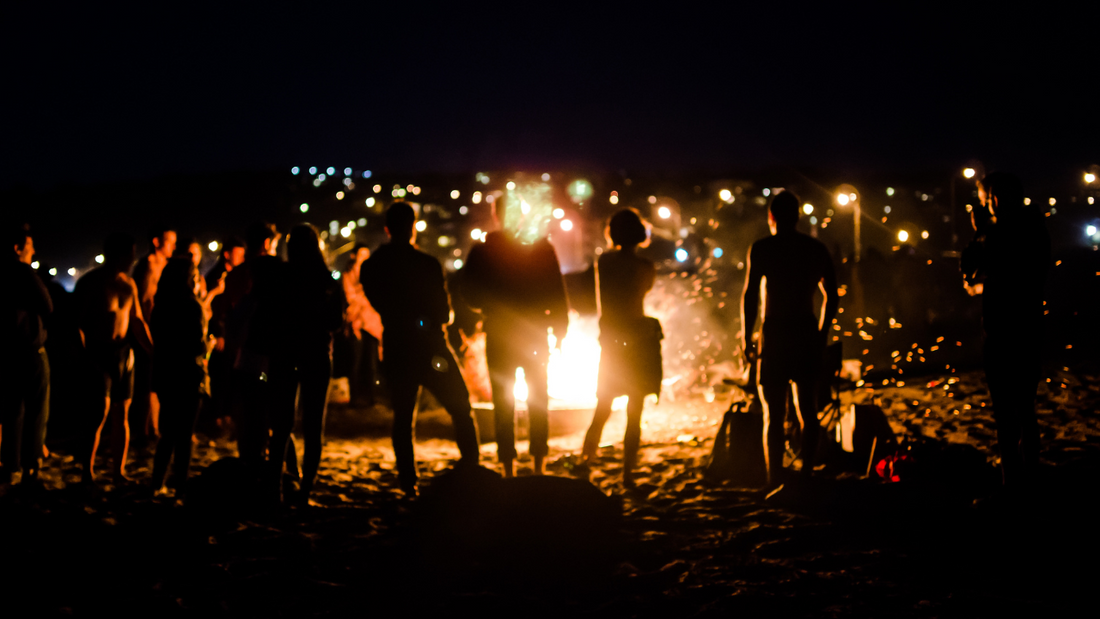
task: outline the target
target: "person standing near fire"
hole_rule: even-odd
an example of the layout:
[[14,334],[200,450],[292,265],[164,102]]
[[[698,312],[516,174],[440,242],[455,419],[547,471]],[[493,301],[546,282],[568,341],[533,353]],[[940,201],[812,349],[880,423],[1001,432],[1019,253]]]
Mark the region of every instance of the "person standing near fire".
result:
[[[465,299],[472,309],[481,310],[486,338],[486,358],[491,385],[498,456],[505,478],[514,476],[513,463],[517,456],[515,444],[515,387],[517,368],[523,368],[528,390],[529,442],[534,474],[543,474],[549,436],[547,367],[550,354],[548,330],[552,330],[558,348],[568,329],[568,306],[558,258],[546,236],[550,219],[548,208],[534,208],[511,191],[493,202],[492,218],[499,229],[487,234],[484,242],[470,251],[465,269]],[[505,218],[501,227],[496,205],[504,201]]]
[[[820,426],[816,414],[816,384],[828,332],[838,308],[837,280],[832,259],[823,243],[796,230],[800,209],[800,199],[792,192],[783,190],[771,200],[768,218],[771,236],[753,243],[746,259],[747,271],[741,307],[745,359],[758,359],[758,385],[764,412],[764,448],[769,488],[782,484],[783,459],[785,452],[784,420],[789,392],[793,388],[795,412],[802,427],[802,471],[808,475],[813,469]],[[759,353],[755,348],[752,337],[762,297],[764,306]],[[814,297],[819,290],[825,298],[819,316],[815,316]]]

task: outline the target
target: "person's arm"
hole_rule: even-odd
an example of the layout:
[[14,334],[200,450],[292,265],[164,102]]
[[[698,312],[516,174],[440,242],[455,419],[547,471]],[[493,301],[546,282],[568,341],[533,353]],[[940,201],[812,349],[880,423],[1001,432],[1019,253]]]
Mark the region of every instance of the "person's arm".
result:
[[148,354],[152,355],[153,351],[153,341],[148,325],[144,319],[136,285],[131,278],[129,282],[132,289],[133,299],[131,306],[130,327],[132,330],[136,328],[135,337],[138,343]]
[[442,265],[436,263],[436,267],[432,272],[433,281],[430,285],[431,296],[430,298],[432,317],[443,329],[453,322],[453,310],[450,301],[450,297],[446,285],[446,280]]
[[761,270],[752,266],[752,251],[751,247],[746,257],[746,278],[741,303],[741,318],[743,338],[743,349],[747,352],[754,351],[753,335],[758,314],[760,297],[759,293],[762,275]]
[[838,285],[834,266],[832,260],[827,251],[824,251],[825,269],[822,280],[819,281],[819,288],[824,296],[821,318],[819,324],[819,330],[824,338],[837,314],[839,304]]

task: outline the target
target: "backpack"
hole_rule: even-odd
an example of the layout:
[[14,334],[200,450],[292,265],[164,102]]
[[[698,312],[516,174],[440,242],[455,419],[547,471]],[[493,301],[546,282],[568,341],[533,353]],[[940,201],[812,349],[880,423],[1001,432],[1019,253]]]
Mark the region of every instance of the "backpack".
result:
[[730,481],[736,484],[748,486],[759,486],[766,482],[766,466],[763,445],[763,414],[750,411],[748,401],[733,402],[729,410],[724,414],[704,475],[705,479],[712,482]]

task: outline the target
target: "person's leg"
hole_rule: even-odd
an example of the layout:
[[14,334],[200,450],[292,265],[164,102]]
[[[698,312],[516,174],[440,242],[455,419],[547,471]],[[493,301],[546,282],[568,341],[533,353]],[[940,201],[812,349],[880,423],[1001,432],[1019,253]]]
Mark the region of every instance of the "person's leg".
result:
[[125,399],[120,402],[116,400],[112,405],[110,413],[112,417],[111,438],[112,462],[112,471],[118,480],[128,480],[126,469],[130,432],[128,417],[131,399]]
[[24,435],[22,450],[22,466],[25,480],[29,477],[37,477],[41,465],[50,409],[50,366],[45,348],[40,348],[33,361],[31,379],[27,385],[29,393],[25,403]]
[[488,362],[494,412],[494,425],[495,435],[498,451],[498,460],[502,466],[504,477],[513,477],[513,463],[517,454],[515,446],[514,391],[516,365],[505,359],[498,359],[494,362]]
[[94,468],[103,430],[108,420],[112,402],[110,396],[108,395],[101,400],[103,408],[99,420],[95,425],[95,428],[84,465],[83,478],[85,482],[95,482],[95,473]]
[[301,369],[301,386],[299,403],[301,408],[304,439],[304,454],[302,466],[302,494],[307,497],[315,480],[322,454],[324,425],[327,405],[328,389],[332,374],[332,362],[326,352],[303,362]]
[[16,474],[20,468],[23,457],[21,450],[25,412],[25,400],[23,391],[18,385],[14,385],[4,394],[4,406],[3,415],[0,419],[0,467],[3,471],[4,477],[0,479],[0,483],[12,483]]
[[548,414],[548,399],[547,352],[539,348],[538,352],[524,361],[526,382],[528,386],[529,445],[529,449],[534,461],[534,474],[539,475],[543,474],[545,458],[548,454],[549,423]]
[[267,461],[266,485],[274,498],[281,497],[283,471],[288,449],[292,448],[290,441],[295,417],[299,379],[299,375],[295,370],[293,364],[285,360],[280,362],[273,362],[269,376],[269,383],[271,391],[269,411],[269,421],[271,430],[270,445]]
[[763,411],[763,435],[765,462],[767,469],[768,485],[780,484],[783,473],[783,459],[785,452],[785,436],[783,422],[785,415],[789,381],[772,380],[767,382],[761,380],[758,387]]
[[801,429],[801,448],[802,470],[806,473],[811,473],[816,463],[817,449],[820,433],[820,423],[817,417],[816,389],[817,385],[812,376],[808,376],[796,380],[792,385],[793,407]]
[[[172,427],[174,448],[173,452],[174,458],[172,469],[173,475],[172,483],[179,491],[184,489],[190,466],[193,443],[194,428],[198,418],[201,401],[198,391],[190,391],[179,395],[180,404],[176,412],[176,419],[171,420]],[[164,417],[164,410],[162,406],[161,428],[163,432],[167,422]]]
[[167,473],[178,439],[178,432],[177,423],[182,411],[178,409],[181,405],[179,393],[166,392],[161,411],[161,435],[155,450],[150,486],[154,492],[160,490],[164,485]]
[[612,398],[605,397],[597,400],[593,418],[590,426],[586,433],[582,450],[582,460],[586,462],[595,457],[597,452],[604,427],[611,413]]
[[624,484],[633,486],[632,471],[636,467],[638,453],[640,445],[641,427],[641,420],[644,407],[644,395],[638,394],[633,394],[629,396],[627,408],[627,422],[624,440],[624,461],[623,468]]
[[400,485],[403,490],[410,494],[415,492],[418,477],[413,444],[416,409],[420,387],[412,371],[389,371],[387,381],[389,385],[394,417],[391,436]]
[[446,344],[441,342],[435,355],[444,358],[445,364],[426,373],[424,377],[424,385],[443,406],[451,417],[455,435],[455,440],[460,452],[462,462],[466,464],[478,464],[480,455],[476,422],[473,416],[469,392],[453,354]]

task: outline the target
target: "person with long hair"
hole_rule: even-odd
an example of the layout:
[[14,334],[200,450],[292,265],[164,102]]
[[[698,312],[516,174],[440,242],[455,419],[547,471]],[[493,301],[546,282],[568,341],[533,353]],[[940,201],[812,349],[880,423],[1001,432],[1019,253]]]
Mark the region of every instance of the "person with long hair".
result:
[[172,484],[179,492],[184,488],[191,457],[193,432],[203,394],[207,392],[207,357],[209,350],[207,339],[207,318],[199,298],[201,278],[190,256],[169,258],[161,274],[154,301],[151,325],[157,345],[153,379],[155,388],[161,400],[160,437],[155,453],[151,484],[154,492],[160,491],[164,484],[169,465],[174,459]]
[[660,392],[662,373],[661,344],[662,334],[659,321],[644,315],[644,298],[655,282],[656,272],[653,262],[637,255],[636,249],[648,240],[648,230],[637,212],[632,209],[621,209],[610,220],[607,235],[614,249],[600,255],[596,263],[597,305],[600,316],[600,341],[602,350],[598,376],[597,403],[592,423],[586,434],[582,454],[585,464],[595,457],[604,426],[610,415],[612,402],[618,396],[628,396],[627,423],[624,441],[623,482],[626,487],[634,486],[632,472],[637,462],[641,431],[641,418],[646,395]]
[[277,484],[281,487],[281,474],[288,449],[294,449],[290,439],[297,406],[301,411],[305,447],[304,452],[301,487],[297,502],[305,504],[312,489],[320,462],[329,384],[332,374],[333,333],[343,327],[347,303],[342,288],[333,278],[324,259],[317,230],[310,224],[298,224],[288,234],[286,274],[283,284],[284,322],[284,341],[272,354],[270,378],[273,390],[271,447],[268,461]]

